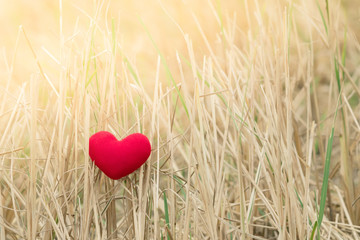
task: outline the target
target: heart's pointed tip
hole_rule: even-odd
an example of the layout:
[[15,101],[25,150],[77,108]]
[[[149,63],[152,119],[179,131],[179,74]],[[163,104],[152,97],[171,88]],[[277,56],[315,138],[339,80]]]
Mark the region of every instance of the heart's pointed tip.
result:
[[113,180],[119,180],[124,177],[126,176],[117,177],[119,176],[110,176],[105,174],[106,176]]

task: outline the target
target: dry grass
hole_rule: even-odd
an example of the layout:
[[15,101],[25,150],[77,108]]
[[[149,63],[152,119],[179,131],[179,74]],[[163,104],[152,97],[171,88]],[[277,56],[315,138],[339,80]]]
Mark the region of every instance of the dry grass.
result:
[[[1,1],[0,19],[2,23],[0,44],[3,48],[0,69],[0,239],[320,239],[360,239],[360,190],[359,186],[360,138],[360,67],[360,7],[356,0],[315,1],[250,0],[236,1],[78,1],[36,1],[30,5],[25,1]],[[121,180],[112,181],[93,166],[88,155],[88,138],[98,130],[111,131],[119,138],[134,132],[142,132],[148,136],[152,144],[152,156],[141,169]]]

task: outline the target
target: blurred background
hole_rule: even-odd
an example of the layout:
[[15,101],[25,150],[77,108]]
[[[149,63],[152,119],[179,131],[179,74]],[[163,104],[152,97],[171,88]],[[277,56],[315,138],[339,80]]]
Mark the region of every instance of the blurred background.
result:
[[[113,21],[117,32],[116,41],[120,47],[123,55],[127,56],[135,65],[137,69],[141,69],[139,74],[145,84],[149,84],[145,79],[153,79],[155,73],[154,69],[159,52],[155,48],[147,32],[149,31],[159,50],[166,58],[170,67],[176,63],[176,52],[184,54],[188,52],[184,35],[188,35],[192,42],[197,58],[201,59],[204,54],[209,54],[208,44],[215,50],[223,50],[222,27],[228,28],[236,22],[236,30],[246,35],[250,25],[256,31],[259,19],[253,13],[257,4],[264,12],[275,14],[281,13],[282,9],[275,9],[276,6],[266,1],[250,1],[218,0],[214,1],[200,0],[194,1],[186,0],[178,1],[174,0],[166,1],[91,1],[87,0],[73,1],[66,0],[60,1],[52,1],[40,0],[36,1],[18,0],[10,1],[0,0],[0,20],[2,24],[0,30],[0,45],[1,49],[0,66],[0,82],[3,87],[11,75],[11,89],[29,80],[30,74],[38,71],[31,47],[48,74],[57,74],[57,64],[54,58],[59,59],[61,42],[60,35],[60,2],[62,6],[62,31],[64,44],[75,52],[80,50],[92,21],[97,23],[98,27],[94,35],[97,48],[102,51],[101,44],[106,45],[106,39],[111,34]],[[340,19],[351,27],[359,40],[360,24],[360,3],[356,0],[343,0],[337,11],[341,11],[346,19]],[[234,41],[241,50],[241,45],[246,43],[239,41],[244,37],[234,33]],[[21,25],[30,40],[31,48],[19,29]],[[313,9],[314,18],[320,20],[317,9]],[[320,5],[324,7],[326,1],[320,1]],[[202,33],[206,36],[208,42],[205,42]],[[9,69],[13,62],[12,74]],[[56,78],[52,78],[53,83],[56,84]],[[279,1],[285,4],[289,1]]]
[[[112,20],[118,33],[116,41],[121,47],[122,53],[135,63],[137,69],[141,69],[140,74],[144,79],[153,79],[155,73],[154,69],[158,54],[146,31],[148,30],[160,51],[167,59],[169,65],[176,61],[176,52],[187,53],[186,44],[183,33],[188,34],[193,42],[193,46],[199,57],[208,50],[194,19],[194,15],[213,48],[221,44],[218,34],[220,27],[219,21],[237,21],[240,27],[247,27],[245,21],[245,15],[242,14],[244,5],[232,0],[215,2],[201,1],[96,1],[73,1],[63,0],[62,5],[62,32],[66,46],[71,48],[75,52],[80,50],[92,20],[99,24],[94,35],[97,48],[101,49],[101,45],[106,43],[106,38],[112,35]],[[9,67],[14,60],[14,66],[11,86],[13,87],[29,80],[30,74],[37,71],[36,62],[30,47],[26,41],[23,33],[19,32],[19,26],[23,27],[40,62],[50,75],[52,70],[57,71],[56,62],[53,57],[59,60],[61,42],[60,35],[60,15],[59,2],[42,0],[33,2],[24,0],[7,1],[0,0],[0,20],[3,24],[0,29],[1,63],[0,78],[3,85],[9,77]],[[225,16],[234,16],[234,19],[225,18],[221,19],[213,15],[219,8]],[[95,15],[98,19],[92,19]]]

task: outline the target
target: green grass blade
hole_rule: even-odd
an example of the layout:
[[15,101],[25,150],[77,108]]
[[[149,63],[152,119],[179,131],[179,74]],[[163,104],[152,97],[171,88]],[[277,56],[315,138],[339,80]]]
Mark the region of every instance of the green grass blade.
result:
[[321,224],[323,219],[326,202],[327,193],[328,187],[328,182],[330,166],[331,157],[333,140],[334,136],[334,129],[335,121],[336,119],[339,106],[339,103],[341,99],[341,92],[340,92],[338,100],[332,126],[331,133],[329,137],[326,151],[325,162],[323,178],[320,201],[320,208],[319,210],[317,222],[318,222],[317,239],[320,239],[320,232]]
[[[229,211],[227,214],[227,216],[229,220],[229,224],[231,227],[230,228],[231,230],[232,226],[231,215]],[[233,238],[233,234],[231,231],[230,236],[230,240],[234,239]]]
[[179,184],[180,188],[178,191],[179,193],[179,190],[184,198],[185,200],[186,198],[186,193],[184,189],[184,188],[186,184],[186,182],[183,182],[179,177],[174,174],[173,173],[173,177],[175,181]]
[[328,36],[328,30],[325,18],[324,17],[323,13],[320,7],[318,0],[316,0],[316,3],[321,16],[324,27],[327,34]]
[[328,0],[325,0],[326,5],[326,9],[327,15],[328,23],[330,23],[329,11],[329,7]]
[[216,6],[217,10],[218,11],[216,11],[220,21],[220,25],[222,41],[224,48],[225,48],[227,43],[226,39],[225,35],[226,36],[224,28],[224,23],[222,13],[221,1],[219,0],[216,1],[217,8]]
[[340,94],[341,88],[341,83],[340,78],[339,65],[337,61],[336,57],[334,57],[334,62],[335,74],[337,82],[338,90]]
[[[164,203],[165,217],[166,225],[169,230],[170,228],[169,214],[168,207],[166,193],[164,191]],[[169,240],[170,240],[170,237],[168,233],[167,238]]]
[[317,221],[315,221],[312,232],[310,238],[310,240],[313,240],[314,238],[315,232],[317,228]]
[[140,82],[135,70],[129,61],[126,57],[124,57],[124,61],[126,64],[128,69],[136,82],[140,87]]
[[328,181],[330,165],[331,156],[333,139],[334,135],[334,127],[332,127],[331,133],[328,142],[326,154],[324,171],[322,188],[321,189],[320,208],[318,218],[318,223],[319,227],[317,233],[318,231],[317,239],[320,239],[320,229],[323,218],[326,203],[326,199],[328,187]]
[[295,187],[294,189],[296,194],[301,207],[303,210],[304,205],[303,207],[303,202],[302,202],[300,197]]

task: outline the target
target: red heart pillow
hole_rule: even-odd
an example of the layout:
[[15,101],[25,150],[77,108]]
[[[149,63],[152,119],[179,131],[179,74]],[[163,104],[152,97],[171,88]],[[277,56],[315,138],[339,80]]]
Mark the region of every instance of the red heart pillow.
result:
[[89,153],[90,157],[97,167],[102,171],[110,178],[116,180],[121,178],[133,172],[146,162],[151,152],[151,146],[149,140],[145,135],[138,133],[132,134],[120,141],[117,140],[115,136],[108,132],[104,131],[101,131],[91,136],[89,140]]

